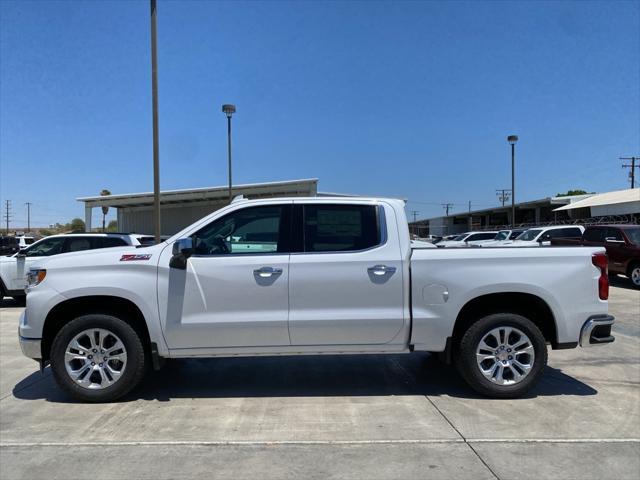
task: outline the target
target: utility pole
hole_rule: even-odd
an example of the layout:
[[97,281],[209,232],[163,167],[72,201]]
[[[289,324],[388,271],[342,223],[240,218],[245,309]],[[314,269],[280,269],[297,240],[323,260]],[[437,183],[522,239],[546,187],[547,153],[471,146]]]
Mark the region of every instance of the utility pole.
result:
[[32,202],[26,202],[25,204],[27,207],[27,232],[30,232],[30,207],[32,204]]
[[473,222],[472,223],[471,206],[471,202],[469,199],[468,206],[468,213],[469,211],[468,220],[468,229],[471,230],[472,230],[472,226]]
[[[453,203],[443,203],[442,206],[445,209],[446,215],[447,218],[449,215],[449,210],[453,205]],[[446,235],[449,233],[448,225],[445,221],[445,224],[443,230],[444,230],[443,234]]]
[[417,217],[417,215],[421,212],[413,210],[411,213],[412,213],[413,217],[413,226],[414,232],[412,233],[419,233],[418,230],[416,223]]
[[509,200],[511,194],[511,190],[509,189],[496,189],[496,194],[501,202],[503,207],[504,207],[507,200]]
[[631,160],[631,164],[624,164],[623,163],[622,168],[630,168],[631,188],[635,188],[635,170],[636,168],[640,168],[640,164],[636,166],[636,160],[640,161],[640,157],[637,157],[633,156],[631,157],[619,157],[620,160]]
[[159,161],[159,143],[158,120],[158,93],[157,70],[157,19],[157,9],[156,0],[150,0],[151,28],[151,45],[152,67],[152,113],[153,135],[153,161],[154,183],[154,221],[155,241],[158,245],[161,241],[161,233],[160,192]]
[[6,233],[9,234],[9,225],[11,217],[11,200],[6,200],[5,203],[5,213],[4,215],[6,223]]

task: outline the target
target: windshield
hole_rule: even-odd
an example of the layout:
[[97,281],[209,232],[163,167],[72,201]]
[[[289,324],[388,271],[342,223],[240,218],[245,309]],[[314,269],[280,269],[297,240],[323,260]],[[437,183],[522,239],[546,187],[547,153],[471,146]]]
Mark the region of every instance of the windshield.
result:
[[467,234],[461,234],[463,235],[459,235],[453,238],[452,241],[462,241],[469,235]]
[[640,245],[640,227],[635,227],[637,228],[633,228],[625,229],[623,230],[630,242],[636,245]]
[[543,231],[540,229],[531,229],[524,232],[517,237],[516,240],[531,241],[535,240],[535,238]]
[[505,231],[501,231],[496,234],[494,238],[494,240],[506,240],[509,236],[510,231],[506,230]]

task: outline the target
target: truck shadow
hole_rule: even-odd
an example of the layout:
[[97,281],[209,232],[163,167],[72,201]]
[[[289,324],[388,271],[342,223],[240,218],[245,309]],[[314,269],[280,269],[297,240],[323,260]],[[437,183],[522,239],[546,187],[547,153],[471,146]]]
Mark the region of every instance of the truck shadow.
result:
[[[459,398],[483,398],[466,386],[453,367],[444,365],[428,354],[406,355],[338,355],[169,360],[161,371],[150,373],[139,387],[119,401],[121,402],[143,400],[170,401],[177,398],[306,397],[421,395],[437,396],[444,395]],[[596,389],[554,368],[548,366],[539,384],[524,398],[565,395],[585,396],[598,394]],[[25,378],[14,387],[13,393],[16,398],[27,400],[44,399],[53,402],[71,403],[75,402],[58,388],[47,369],[44,377],[37,372]]]

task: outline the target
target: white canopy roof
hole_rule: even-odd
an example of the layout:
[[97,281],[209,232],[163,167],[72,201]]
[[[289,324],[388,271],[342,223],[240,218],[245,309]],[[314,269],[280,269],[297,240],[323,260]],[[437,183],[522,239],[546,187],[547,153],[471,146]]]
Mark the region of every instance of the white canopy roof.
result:
[[565,205],[555,209],[552,211],[559,211],[577,209],[582,208],[604,206],[609,205],[638,202],[638,209],[640,212],[640,189],[624,189],[626,190],[621,190],[603,193],[594,195],[582,200]]
[[[248,184],[237,184],[232,187],[232,196],[242,195],[252,198],[259,198],[283,196],[317,196],[317,178],[307,179]],[[160,192],[160,200],[162,204],[181,203],[204,201],[225,201],[228,197],[228,186],[174,190],[164,190]],[[116,194],[101,196],[82,197],[75,199],[84,202],[86,207],[96,207],[100,206],[121,207],[153,205],[153,192],[142,192],[144,193]]]

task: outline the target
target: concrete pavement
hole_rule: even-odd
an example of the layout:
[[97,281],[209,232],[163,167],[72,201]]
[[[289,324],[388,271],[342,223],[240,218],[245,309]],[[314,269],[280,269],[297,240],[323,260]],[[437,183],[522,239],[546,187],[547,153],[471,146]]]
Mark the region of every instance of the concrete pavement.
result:
[[21,356],[16,336],[19,308],[6,299],[0,311],[0,479],[74,478],[134,478],[382,478],[639,478],[640,472],[640,293],[619,280],[611,290],[610,310],[617,319],[614,344],[599,348],[550,352],[549,367],[541,383],[526,399],[493,401],[478,397],[465,386],[452,368],[443,366],[427,355],[289,357],[185,360],[169,362],[165,369],[152,375],[121,403],[92,405],[73,402],[56,387],[48,369],[41,375],[35,363]]

